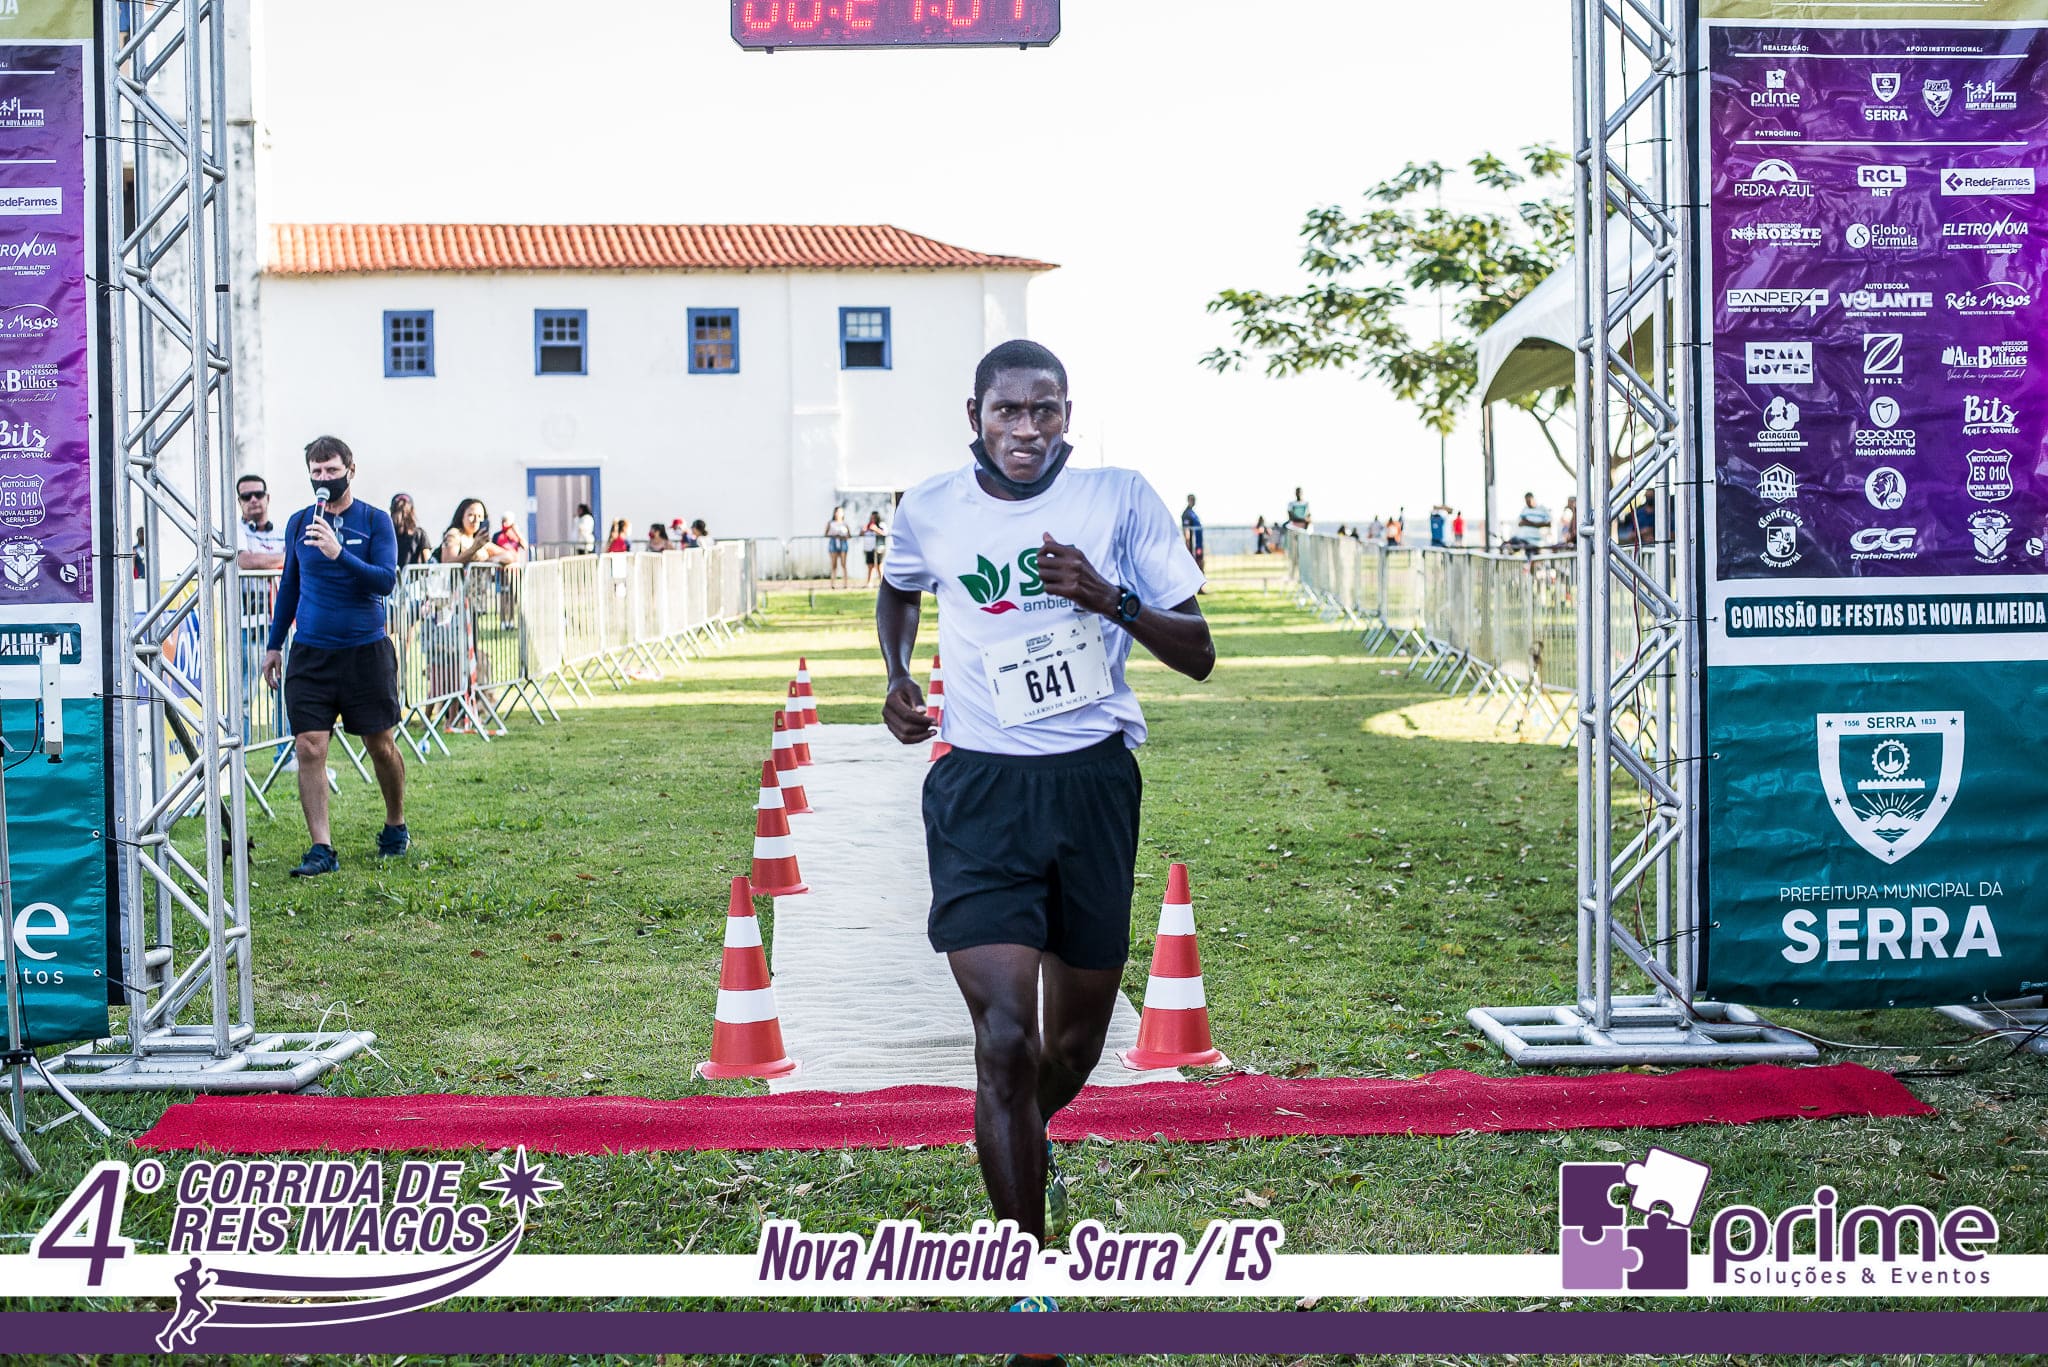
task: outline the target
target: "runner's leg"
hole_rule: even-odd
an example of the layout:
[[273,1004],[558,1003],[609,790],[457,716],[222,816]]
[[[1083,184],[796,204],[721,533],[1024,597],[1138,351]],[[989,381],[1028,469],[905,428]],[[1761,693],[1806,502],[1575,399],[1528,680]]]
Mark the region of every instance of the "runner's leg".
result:
[[1123,969],[1083,969],[1070,966],[1051,953],[1040,956],[1043,975],[1043,1041],[1036,1096],[1041,1116],[1047,1120],[1076,1097],[1099,1060],[1121,984]]
[[947,958],[974,1022],[977,1079],[975,1121],[978,1161],[997,1221],[1012,1219],[1020,1230],[1043,1242],[1045,1189],[1044,1126],[1038,1103],[1041,1052],[1037,1019],[1040,952],[1029,946],[994,944],[951,951]]

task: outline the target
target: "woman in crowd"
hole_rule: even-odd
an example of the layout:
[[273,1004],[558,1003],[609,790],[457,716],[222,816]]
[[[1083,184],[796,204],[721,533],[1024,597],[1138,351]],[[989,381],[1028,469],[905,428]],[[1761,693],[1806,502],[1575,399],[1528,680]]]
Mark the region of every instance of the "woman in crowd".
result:
[[605,553],[610,554],[627,552],[631,550],[629,524],[625,518],[618,518],[611,524],[604,548]]
[[863,587],[868,589],[879,574],[887,532],[879,511],[871,511],[861,533],[866,571]]
[[389,513],[396,537],[397,563],[400,567],[428,562],[430,542],[418,523],[417,512],[411,496],[402,492],[394,495],[389,504]]
[[502,515],[497,529],[492,538],[493,544],[508,554],[507,563],[518,563],[524,560],[526,547],[523,537],[517,530],[510,515]]
[[850,577],[847,565],[847,559],[852,531],[846,520],[843,507],[835,507],[824,532],[828,540],[828,589],[836,578],[842,587],[850,588]]
[[501,563],[512,559],[511,553],[493,543],[488,534],[489,524],[487,507],[481,499],[467,498],[460,502],[443,535],[438,557],[441,564],[480,564]]
[[576,533],[576,554],[592,554],[596,548],[596,523],[591,507],[586,503],[578,503],[575,521]]
[[1260,516],[1257,520],[1254,529],[1255,547],[1254,554],[1267,554],[1272,550],[1270,533],[1264,518]]

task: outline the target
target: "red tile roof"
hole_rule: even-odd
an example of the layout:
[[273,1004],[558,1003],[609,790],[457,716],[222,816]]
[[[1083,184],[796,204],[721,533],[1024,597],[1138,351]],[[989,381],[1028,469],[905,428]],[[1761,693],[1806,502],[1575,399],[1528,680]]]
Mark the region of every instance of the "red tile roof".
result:
[[1054,264],[1027,258],[981,253],[930,239],[889,225],[520,224],[274,224],[268,272],[282,276],[427,271],[570,270],[760,271],[798,270],[1053,270]]

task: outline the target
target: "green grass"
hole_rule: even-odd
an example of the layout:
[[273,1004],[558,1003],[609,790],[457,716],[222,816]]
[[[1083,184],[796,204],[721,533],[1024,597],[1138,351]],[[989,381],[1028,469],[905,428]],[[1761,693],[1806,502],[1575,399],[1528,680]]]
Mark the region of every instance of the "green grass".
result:
[[[333,1092],[684,1095],[746,1086],[693,1082],[689,1068],[708,1048],[728,878],[748,869],[755,788],[772,710],[799,652],[808,656],[825,722],[874,722],[881,688],[865,594],[774,597],[770,624],[669,681],[605,696],[544,729],[522,720],[499,742],[455,739],[455,757],[411,768],[414,855],[397,867],[370,858],[379,816],[374,793],[345,771],[334,814],[343,873],[306,885],[285,876],[305,838],[283,784],[278,822],[256,828],[258,1023],[271,1029],[347,1021],[379,1033],[378,1052],[328,1080]],[[1145,953],[1168,859],[1190,864],[1214,1033],[1238,1065],[1276,1073],[1407,1077],[1447,1067],[1510,1072],[1462,1020],[1469,1005],[1562,1002],[1571,992],[1575,763],[1568,753],[1489,732],[1435,736],[1438,694],[1247,580],[1205,597],[1221,657],[1214,678],[1199,686],[1142,659],[1131,671],[1151,722],[1136,940]],[[1196,1236],[1211,1217],[1260,1213],[1286,1222],[1289,1252],[1536,1252],[1554,1249],[1556,1164],[1643,1150],[1652,1133],[1612,1131],[1424,1138],[1291,1139],[1199,1145],[1088,1144],[1075,1153],[1075,1217]],[[1986,1205],[2002,1222],[2001,1252],[2048,1252],[2041,1183],[2048,1128],[2043,1061],[1961,1044],[1960,1030],[1928,1011],[1784,1016],[1788,1023],[1843,1041],[1902,1051],[1829,1055],[1907,1071],[1938,1117],[1693,1128],[1663,1139],[1715,1168],[1708,1203],[1785,1207],[1829,1181],[1851,1202]],[[986,1208],[970,1151],[667,1154],[550,1161],[570,1189],[536,1216],[526,1248],[536,1252],[751,1252],[764,1217],[796,1216],[812,1228],[866,1229],[886,1215],[963,1229]],[[71,1125],[41,1140],[45,1176],[0,1184],[0,1233],[33,1231],[95,1158],[128,1153]],[[125,1097],[98,1105],[128,1135],[152,1123],[165,1099]],[[131,1205],[130,1235],[161,1240],[167,1202]],[[1145,960],[1127,971],[1129,994],[1143,995]]]

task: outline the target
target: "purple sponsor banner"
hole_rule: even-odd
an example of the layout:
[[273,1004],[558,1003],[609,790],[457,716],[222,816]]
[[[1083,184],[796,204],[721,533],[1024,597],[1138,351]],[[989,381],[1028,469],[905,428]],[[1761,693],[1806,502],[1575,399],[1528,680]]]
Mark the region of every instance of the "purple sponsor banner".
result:
[[0,45],[0,606],[91,602],[94,511],[90,455],[89,352],[87,335],[84,48],[76,45]]
[[1709,28],[1710,294],[1719,572],[1722,579],[2048,575],[2048,325],[2047,223],[2038,190],[2048,190],[2048,42],[2038,28]]

